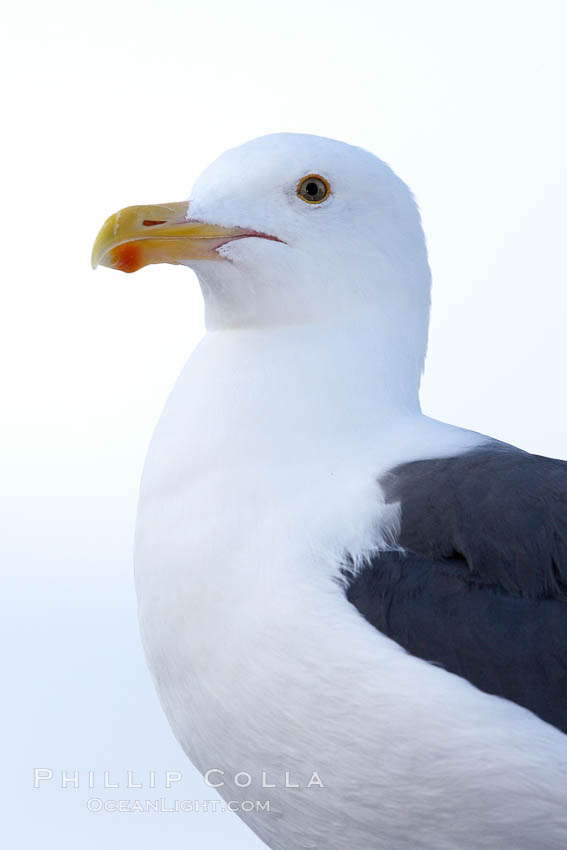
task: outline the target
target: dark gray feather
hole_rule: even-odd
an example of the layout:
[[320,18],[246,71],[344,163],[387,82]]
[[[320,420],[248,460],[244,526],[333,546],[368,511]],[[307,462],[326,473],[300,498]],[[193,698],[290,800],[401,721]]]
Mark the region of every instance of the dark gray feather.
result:
[[401,502],[400,545],[427,558],[462,558],[472,575],[520,596],[567,598],[567,462],[534,455],[495,441],[455,457],[416,461],[396,467],[381,480],[388,502]]
[[347,564],[344,570],[347,597],[370,623],[413,653],[469,680],[482,690],[511,699],[567,733],[567,463],[530,454],[494,441],[456,457],[416,461],[396,467],[381,480],[388,501],[401,503],[401,527],[398,541],[405,551],[376,553],[359,572]]

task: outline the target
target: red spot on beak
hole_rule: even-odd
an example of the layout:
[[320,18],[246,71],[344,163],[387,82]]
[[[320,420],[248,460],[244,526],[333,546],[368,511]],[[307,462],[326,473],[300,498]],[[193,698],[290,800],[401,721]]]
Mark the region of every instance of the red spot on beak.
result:
[[136,242],[122,244],[116,247],[113,252],[113,259],[112,266],[117,269],[127,273],[135,272],[142,267],[141,256],[141,247]]

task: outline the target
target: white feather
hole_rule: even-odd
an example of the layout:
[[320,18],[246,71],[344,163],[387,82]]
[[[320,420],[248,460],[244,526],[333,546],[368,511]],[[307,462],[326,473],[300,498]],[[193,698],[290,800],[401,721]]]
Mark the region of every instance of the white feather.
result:
[[[165,712],[181,745],[201,772],[222,768],[226,800],[270,800],[271,811],[240,813],[253,830],[275,850],[296,848],[414,850],[418,848],[564,848],[567,832],[567,745],[565,736],[515,704],[482,693],[463,680],[411,656],[370,626],[347,601],[338,579],[341,564],[389,544],[398,519],[395,507],[385,505],[377,478],[395,464],[420,457],[446,455],[480,443],[482,436],[424,418],[419,409],[418,390],[427,338],[429,274],[419,217],[409,191],[384,164],[365,152],[329,140],[287,135],[263,138],[226,154],[201,177],[191,198],[190,215],[219,224],[244,226],[275,235],[287,244],[257,239],[238,240],[221,249],[231,262],[194,264],[205,296],[208,332],[179,378],[152,440],[141,488],[135,557],[141,628],[146,653]],[[298,179],[311,172],[322,173],[334,189],[331,203],[313,209],[294,194]],[[254,778],[250,787],[238,788],[232,778],[243,770]],[[305,787],[315,771],[326,787]],[[285,789],[285,772],[303,787]],[[262,788],[263,772],[277,788]]]

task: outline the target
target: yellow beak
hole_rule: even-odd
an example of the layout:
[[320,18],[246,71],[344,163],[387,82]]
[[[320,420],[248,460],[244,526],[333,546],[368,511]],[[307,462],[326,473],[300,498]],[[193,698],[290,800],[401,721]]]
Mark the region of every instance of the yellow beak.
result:
[[127,207],[108,218],[97,236],[92,253],[92,267],[102,265],[130,273],[150,264],[161,263],[179,264],[191,260],[222,259],[215,249],[232,240],[249,236],[262,236],[266,238],[275,238],[236,227],[228,228],[188,219],[188,202],[160,205]]

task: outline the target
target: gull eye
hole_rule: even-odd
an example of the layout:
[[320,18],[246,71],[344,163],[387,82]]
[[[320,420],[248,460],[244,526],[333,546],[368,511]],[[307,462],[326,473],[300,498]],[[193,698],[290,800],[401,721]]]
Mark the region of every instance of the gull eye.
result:
[[312,174],[303,178],[299,183],[297,187],[297,194],[300,198],[308,203],[317,204],[325,200],[331,194],[330,185],[324,178],[319,175]]

